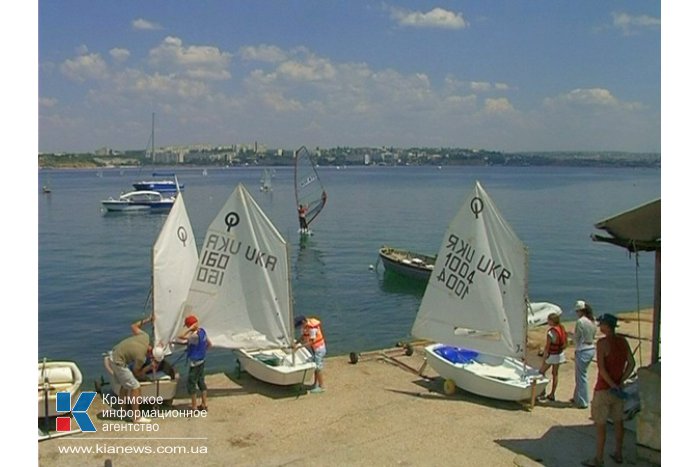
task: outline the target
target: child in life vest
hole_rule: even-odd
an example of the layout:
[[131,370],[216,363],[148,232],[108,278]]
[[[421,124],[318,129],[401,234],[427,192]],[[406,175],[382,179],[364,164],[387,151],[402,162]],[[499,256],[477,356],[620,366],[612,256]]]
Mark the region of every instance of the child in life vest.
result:
[[567,335],[564,326],[560,323],[560,319],[559,315],[553,313],[548,316],[548,321],[549,328],[546,335],[546,343],[543,356],[544,361],[540,370],[541,375],[545,375],[548,369],[552,367],[552,385],[550,394],[546,396],[546,400],[554,401],[558,382],[558,373],[559,365],[566,361],[564,350],[567,345]]

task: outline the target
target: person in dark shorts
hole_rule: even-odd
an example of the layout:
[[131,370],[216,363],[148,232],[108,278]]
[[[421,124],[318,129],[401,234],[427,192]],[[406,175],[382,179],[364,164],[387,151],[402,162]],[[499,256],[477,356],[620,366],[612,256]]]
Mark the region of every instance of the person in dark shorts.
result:
[[[188,393],[191,397],[191,408],[194,410],[208,410],[207,401],[207,387],[205,381],[205,372],[204,372],[206,353],[211,344],[204,328],[200,327],[197,317],[193,315],[190,315],[185,318],[185,327],[187,328],[178,338],[182,342],[187,344],[186,352],[189,364],[189,370],[187,384]],[[197,406],[197,389],[199,389],[201,396],[201,404]]]

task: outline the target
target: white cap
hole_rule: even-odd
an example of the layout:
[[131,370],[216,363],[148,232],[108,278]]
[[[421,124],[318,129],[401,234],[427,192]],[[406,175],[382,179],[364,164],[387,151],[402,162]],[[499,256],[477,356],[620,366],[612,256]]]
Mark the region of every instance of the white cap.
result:
[[164,348],[159,345],[155,347],[154,347],[152,351],[152,356],[154,361],[159,363],[163,360],[165,356],[165,352]]
[[583,310],[586,308],[586,304],[585,301],[581,300],[576,301],[576,302],[574,307],[575,311]]

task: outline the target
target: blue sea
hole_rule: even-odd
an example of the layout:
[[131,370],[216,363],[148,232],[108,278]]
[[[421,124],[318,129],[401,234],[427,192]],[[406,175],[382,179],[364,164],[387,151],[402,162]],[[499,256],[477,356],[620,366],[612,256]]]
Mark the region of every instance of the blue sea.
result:
[[[385,244],[426,253],[436,253],[446,228],[478,179],[529,250],[529,296],[532,301],[549,301],[561,306],[569,318],[575,299],[589,300],[596,314],[634,310],[652,306],[654,259],[652,253],[629,254],[625,249],[590,240],[596,222],[660,197],[660,169],[519,167],[321,167],[319,173],[328,194],[328,205],[311,226],[315,235],[302,240],[297,232],[292,167],[276,168],[272,193],[258,191],[262,167],[206,168],[173,169],[185,187],[184,196],[199,247],[209,224],[237,184],[243,182],[289,243],[295,314],[315,314],[322,318],[330,356],[393,346],[398,341],[409,339],[411,329],[425,286],[386,273],[378,260],[378,249]],[[39,170],[39,186],[48,183],[53,193],[38,195],[39,313],[38,357],[54,360],[75,360],[80,367],[87,385],[104,373],[100,355],[129,334],[129,323],[150,314],[151,248],[167,214],[105,214],[99,201],[130,189],[133,182],[151,176],[145,170],[116,168],[97,170]],[[214,350],[208,360],[208,372],[232,371],[234,362],[230,351]]]

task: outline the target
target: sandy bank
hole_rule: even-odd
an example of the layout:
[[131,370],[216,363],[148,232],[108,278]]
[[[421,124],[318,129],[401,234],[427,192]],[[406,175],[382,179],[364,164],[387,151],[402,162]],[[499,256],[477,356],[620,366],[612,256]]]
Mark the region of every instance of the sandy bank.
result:
[[[442,380],[429,368],[425,374],[433,379],[421,378],[377,352],[362,354],[357,365],[350,364],[347,355],[328,359],[326,367],[327,391],[319,395],[268,386],[244,374],[237,378],[232,374],[208,375],[210,412],[203,418],[166,418],[158,420],[158,432],[103,432],[100,425],[108,423],[128,425],[128,423],[101,419],[102,404],[97,400],[89,411],[99,432],[55,439],[39,443],[39,463],[44,466],[105,465],[119,466],[162,465],[347,465],[351,466],[384,465],[416,466],[443,465],[487,465],[491,466],[576,465],[594,452],[595,434],[588,410],[571,408],[567,402],[573,393],[574,380],[573,347],[567,349],[568,362],[561,367],[557,402],[539,405],[531,412],[522,404],[494,401],[459,391],[451,397],[442,393]],[[650,360],[651,315],[647,310],[638,320],[636,314],[625,314],[619,330],[624,334],[641,335],[642,367]],[[542,360],[536,355],[543,341],[545,327],[530,331],[529,364],[539,366]],[[406,367],[419,368],[423,360],[421,348],[409,357],[396,350],[391,354]],[[625,457],[633,462],[636,455],[634,434],[628,431],[625,441]],[[92,447],[93,453],[67,454],[59,450],[80,447]],[[128,449],[150,447],[152,454],[137,454],[122,452]],[[188,408],[188,398],[175,399],[174,409]],[[156,449],[174,451],[181,447],[191,452],[181,454],[155,453]],[[595,379],[596,369],[592,364],[589,376],[591,386]],[[637,341],[629,341],[634,350]],[[103,452],[94,452],[98,445]]]

